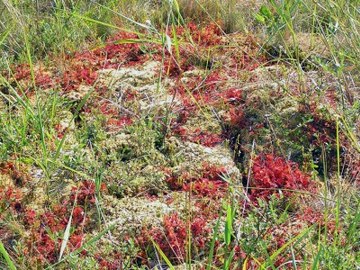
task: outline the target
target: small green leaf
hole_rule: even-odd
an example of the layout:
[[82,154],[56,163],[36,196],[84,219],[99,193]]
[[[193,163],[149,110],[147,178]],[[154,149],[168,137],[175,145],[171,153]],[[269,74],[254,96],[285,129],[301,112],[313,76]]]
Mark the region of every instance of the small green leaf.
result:
[[233,220],[233,213],[231,205],[228,205],[227,208],[227,214],[225,226],[225,234],[224,236],[226,245],[229,246],[231,242],[231,237],[233,230],[232,226]]
[[265,24],[265,19],[262,15],[258,14],[256,14],[255,17],[256,21],[258,21],[260,23]]
[[261,6],[260,10],[260,14],[265,18],[267,19],[271,19],[273,16],[269,8],[265,6]]

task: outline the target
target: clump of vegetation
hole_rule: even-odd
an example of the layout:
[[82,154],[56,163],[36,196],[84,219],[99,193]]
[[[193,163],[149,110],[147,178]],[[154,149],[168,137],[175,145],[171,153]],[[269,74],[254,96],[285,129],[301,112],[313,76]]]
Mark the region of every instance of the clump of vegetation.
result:
[[213,0],[179,1],[46,1],[39,3],[3,0],[0,6],[0,185],[0,269],[158,269],[162,268],[237,269],[358,269],[360,152],[358,75],[359,61],[359,17],[357,5],[350,1],[225,1]]

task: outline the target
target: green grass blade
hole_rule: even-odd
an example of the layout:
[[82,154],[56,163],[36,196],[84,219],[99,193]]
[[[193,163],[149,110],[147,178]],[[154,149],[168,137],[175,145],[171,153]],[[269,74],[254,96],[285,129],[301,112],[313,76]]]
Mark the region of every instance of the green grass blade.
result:
[[107,23],[97,20],[91,18],[75,13],[73,13],[73,16],[77,18],[82,19],[82,20],[97,24],[102,25],[107,27],[112,28],[123,31],[129,32],[130,31],[124,28],[118,27],[118,26]]
[[3,44],[6,39],[11,32],[13,28],[13,26],[11,27],[7,30],[3,32],[0,36],[0,45]]
[[[79,114],[81,109],[89,98],[91,94],[95,91],[95,87],[94,85],[93,89],[86,94],[80,103],[77,107],[75,112],[69,122],[69,124],[75,120],[75,119]],[[62,148],[68,133],[69,132],[65,132],[64,135],[59,144],[57,147],[55,155],[53,159],[54,163],[56,161],[60,154],[60,152]]]
[[231,265],[231,263],[233,259],[235,254],[235,250],[233,248],[232,251],[230,253],[227,257],[224,263],[224,270],[229,270]]
[[[360,221],[360,200],[358,204],[357,210],[355,210],[355,216],[351,222],[348,229],[347,230],[346,236],[348,241],[348,243],[352,243],[352,239],[355,237],[356,239],[356,234],[359,234],[358,227],[359,227]],[[359,238],[358,240],[360,240]]]
[[10,257],[10,256],[6,250],[2,242],[0,240],[0,253],[5,260],[10,270],[16,270],[16,268]]
[[312,267],[311,269],[314,270],[320,269],[318,268],[319,266],[320,258],[321,258],[323,253],[323,249],[321,245],[320,247],[313,262]]
[[174,266],[171,263],[169,259],[164,253],[155,241],[154,242],[152,238],[151,241],[154,246],[159,253],[161,257],[165,262],[169,268],[171,270],[175,270]]
[[[269,259],[271,263],[287,248],[292,244],[307,235],[315,226],[316,225],[313,225],[309,227],[295,237],[291,239],[277,250],[269,257]],[[269,262],[265,262],[265,263],[260,266],[266,268]]]
[[75,201],[71,211],[70,217],[68,221],[68,223],[66,227],[62,241],[60,250],[59,257],[58,261],[61,261],[62,257],[68,242],[70,237],[71,224],[72,222],[73,212],[76,205],[77,199],[77,195],[75,198]]
[[[50,270],[54,269],[55,266],[57,266],[69,258],[69,257],[74,256],[80,253],[84,250],[92,245],[98,241],[101,237],[114,228],[115,224],[113,224],[103,230],[97,235],[90,239],[89,241],[79,248],[63,257],[62,259],[52,265],[51,265],[44,269],[46,270]],[[55,269],[57,269],[56,267]]]
[[220,223],[220,219],[218,219],[216,224],[214,228],[214,233],[213,237],[211,241],[209,253],[208,260],[208,264],[206,270],[211,270],[211,268],[213,260],[214,252],[215,248],[215,244],[217,237],[217,235]]
[[227,215],[225,225],[225,230],[224,235],[225,243],[228,247],[229,246],[231,242],[231,238],[233,230],[232,226],[233,220],[233,213],[231,205],[228,205],[227,208]]

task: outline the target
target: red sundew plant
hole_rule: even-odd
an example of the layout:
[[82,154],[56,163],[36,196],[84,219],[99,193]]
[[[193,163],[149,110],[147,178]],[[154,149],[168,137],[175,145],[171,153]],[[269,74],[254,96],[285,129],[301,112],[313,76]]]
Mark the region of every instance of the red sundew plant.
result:
[[325,120],[320,118],[319,116],[313,116],[313,121],[307,124],[307,135],[310,141],[313,145],[320,146],[323,144],[334,144],[335,140],[335,133],[336,135],[335,127],[334,123]]
[[241,58],[240,63],[240,69],[250,71],[252,71],[261,66],[262,62],[263,62],[266,60],[262,58],[256,58],[252,57],[249,55],[245,53],[244,53]]
[[[180,75],[183,72],[191,70],[194,68],[194,64],[186,60],[187,57],[183,57],[180,59],[176,59],[171,55],[167,52],[166,55],[167,56],[164,61],[163,67],[163,71],[165,75],[166,74],[171,77],[175,77]],[[193,49],[189,48],[180,48],[180,55],[185,56],[190,56]]]
[[51,232],[59,232],[64,230],[66,226],[68,221],[66,216],[67,212],[65,207],[63,207],[64,211],[55,212],[51,211],[48,211],[41,215],[42,226],[46,226],[46,227],[50,228]]
[[37,216],[35,211],[31,209],[26,210],[23,219],[25,224],[29,225],[30,238],[27,244],[26,250],[32,254],[34,258],[43,264],[52,263],[57,261],[62,240],[62,235],[69,221],[69,218],[72,212],[72,229],[74,229],[69,238],[69,242],[67,246],[70,251],[76,250],[82,246],[85,236],[84,230],[89,223],[89,219],[87,218],[83,207],[78,205],[73,208],[71,201],[74,202],[74,192],[77,192],[77,202],[80,203],[91,202],[93,198],[95,190],[91,184],[86,181],[80,184],[79,190],[74,191],[74,189],[70,195],[70,201],[65,200],[60,204],[53,205],[50,210],[47,211],[39,216]]
[[218,167],[211,165],[207,164],[203,164],[201,175],[198,177],[194,177],[186,172],[182,173],[179,177],[168,172],[168,176],[166,180],[170,188],[174,190],[191,191],[195,195],[202,197],[215,198],[220,198],[224,196],[226,192],[228,185],[221,177],[226,171],[224,167]]
[[64,91],[67,92],[76,89],[83,83],[89,85],[91,85],[96,81],[97,77],[97,73],[90,68],[85,66],[79,65],[81,66],[70,66],[68,70],[64,72],[63,76],[62,78],[58,78],[58,81]]
[[65,128],[60,124],[56,124],[55,126],[54,124],[54,128],[56,132],[56,136],[58,139],[62,139],[63,138],[65,134],[67,129]]
[[[186,27],[181,26],[176,28],[176,35],[178,40],[184,41],[181,45],[179,49],[179,54],[182,57],[174,57],[168,54],[168,56],[164,63],[165,65],[164,72],[172,76],[176,76],[181,74],[182,72],[194,69],[198,65],[205,66],[208,68],[210,68],[212,64],[205,59],[201,58],[201,54],[198,53],[202,51],[204,55],[208,47],[215,46],[223,43],[222,40],[223,37],[220,29],[214,24],[210,24],[202,28],[198,28],[195,24],[189,23]],[[173,38],[173,32],[167,34]]]
[[223,141],[223,139],[220,135],[207,132],[201,132],[192,137],[191,135],[190,141],[195,142],[208,147],[213,147]]
[[224,78],[218,73],[220,72],[212,72],[211,74],[207,76],[204,82],[204,83],[206,87],[204,88],[205,90],[213,92],[218,89],[220,83],[224,82]]
[[215,46],[223,43],[222,40],[222,33],[223,35],[221,28],[216,25],[215,23],[211,23],[200,29],[198,28],[196,24],[192,23],[189,23],[186,28],[188,29],[191,34],[192,40],[197,44],[202,47]]
[[350,177],[350,180],[354,182],[356,186],[360,187],[360,157],[357,157],[358,160],[350,160],[348,167],[350,171],[349,173]]
[[204,162],[202,171],[203,173],[203,177],[208,179],[211,180],[220,180],[222,175],[226,173],[226,168],[224,167],[218,167],[218,166],[206,163],[205,164]]
[[100,268],[100,270],[114,270],[123,269],[122,266],[123,257],[122,256],[119,252],[115,251],[111,255],[112,259],[109,259],[105,258],[100,254],[95,254],[94,258],[98,261]]
[[118,114],[118,110],[114,107],[112,103],[108,101],[105,101],[101,103],[100,108],[101,113],[105,115],[116,115]]
[[[225,252],[229,253],[233,252],[233,256],[230,264],[230,268],[228,269],[238,269],[239,265],[239,262],[245,260],[247,257],[247,255],[242,248],[233,241],[229,246],[225,246],[220,240],[216,240],[215,242],[214,259],[213,263],[215,267],[216,266],[220,268],[223,266],[225,257],[224,258]],[[249,266],[245,269],[257,269],[258,264],[256,264],[254,260],[248,258],[247,266]]]
[[186,191],[190,191],[196,195],[199,195],[203,197],[216,198],[223,197],[225,192],[227,188],[227,183],[221,180],[200,179],[192,183],[186,184],[183,186],[183,190]]
[[[34,72],[35,86],[40,88],[45,89],[53,88],[56,84],[56,80],[54,79],[55,75],[48,71],[46,71],[42,68],[41,68],[34,70]],[[6,76],[10,79],[8,80],[10,81],[14,80],[19,83],[20,82],[30,83],[32,78],[31,77],[31,70],[29,65],[27,64],[20,64],[14,68],[14,72],[13,76]]]
[[[136,43],[127,43],[121,44],[120,42],[123,40],[130,39],[134,40],[139,39],[139,36],[135,33],[123,31],[119,31],[114,35],[108,38],[107,41],[108,44],[106,45],[114,45],[112,44],[118,45],[122,45],[123,47],[124,48],[119,51],[127,51],[132,49],[134,44],[135,45],[137,45],[134,47],[139,48],[140,48],[140,45]],[[105,49],[101,48],[94,51],[105,51],[108,53],[118,53],[118,51],[115,51],[111,49],[107,50],[106,48],[107,48],[105,45]]]
[[24,213],[24,215],[23,219],[25,224],[30,226],[35,224],[36,220],[37,220],[36,217],[37,219],[36,211],[32,209],[26,209]]
[[85,213],[84,209],[80,206],[76,206],[73,210],[72,216],[73,220],[73,222],[75,225],[79,225],[85,221]]
[[20,212],[23,210],[22,201],[23,197],[23,193],[20,189],[11,187],[6,187],[8,188],[0,188],[0,208],[4,208],[11,207],[11,209],[17,211],[15,212]]
[[125,127],[130,125],[134,122],[133,121],[130,117],[125,116],[118,119],[114,118],[109,118],[106,124],[111,130],[115,131],[120,130]]
[[140,94],[137,90],[133,89],[126,89],[123,94],[124,100],[129,101],[135,100],[136,98],[140,96]]
[[69,239],[70,245],[70,250],[72,251],[78,249],[82,246],[84,239],[84,234],[80,232],[75,232],[77,233],[72,234]]
[[187,80],[186,84],[181,84],[177,85],[175,89],[175,93],[179,95],[178,97],[182,100],[183,106],[188,110],[197,110],[200,105],[215,105],[218,103],[220,94],[219,93],[220,86],[226,81],[216,70],[206,77],[204,82],[202,76],[196,76]]
[[41,71],[36,72],[35,77],[35,85],[43,89],[49,89],[55,87],[56,83],[57,82],[53,80],[53,74],[44,72],[45,71],[39,70]]
[[[40,228],[39,232],[34,233],[33,235],[35,239],[28,244],[31,250],[36,254],[35,259],[39,261],[44,264],[52,263],[57,262],[60,249],[62,239],[54,233],[51,237],[45,230],[41,229]],[[84,234],[80,232],[74,232],[69,238],[69,242],[68,247],[70,251],[74,251],[82,246],[84,239]]]
[[171,130],[173,134],[181,137],[185,137],[187,133],[187,128],[184,127],[184,126],[192,115],[193,111],[194,111],[194,107],[189,107],[189,109],[183,108],[178,112],[177,118],[172,118],[170,124]]
[[220,94],[220,96],[226,103],[231,104],[233,105],[238,104],[244,101],[243,93],[241,89],[233,88],[229,88],[224,92]]
[[326,228],[329,234],[333,234],[335,232],[336,224],[335,220],[333,218],[329,218],[327,221],[323,213],[317,211],[310,207],[306,207],[306,208],[302,210],[302,213],[297,214],[296,218],[299,220],[304,221],[308,224],[311,225],[316,224],[321,227],[323,228],[327,227]]
[[58,259],[59,249],[61,242],[60,238],[56,241],[52,239],[51,238],[47,233],[43,232],[44,233],[39,233],[35,235],[35,241],[33,241],[29,242],[30,250],[34,249],[32,253],[36,254],[35,260],[39,260],[42,264],[47,263],[54,263]]
[[335,127],[335,122],[325,119],[318,110],[316,102],[313,102],[309,104],[302,104],[299,109],[299,112],[311,118],[311,121],[306,122],[306,129],[305,131],[307,136],[310,143],[316,146],[320,146],[323,144],[335,144],[335,136],[336,132]]
[[11,179],[12,179],[15,186],[19,187],[23,187],[29,180],[29,176],[19,170],[14,163],[10,162],[5,162],[7,163],[1,163],[0,166],[0,174],[4,174],[9,175]]
[[191,178],[188,172],[184,172],[180,174],[182,175],[176,175],[172,173],[170,169],[164,169],[165,174],[166,172],[167,178],[166,176],[166,181],[168,185],[171,190],[181,190],[185,181],[189,181]]
[[298,169],[298,165],[293,162],[284,160],[283,158],[275,156],[271,154],[261,154],[255,158],[252,168],[251,189],[251,198],[254,200],[261,198],[269,199],[272,194],[278,194],[279,190],[283,190],[282,192],[285,197],[290,197],[293,193],[288,190],[309,190],[313,188],[310,177]]
[[[194,23],[190,23],[186,26],[180,26],[176,28],[176,35],[178,39],[186,41],[185,45],[180,46],[179,51],[180,58],[174,57],[167,52],[166,53],[167,57],[164,62],[164,73],[169,75],[173,77],[179,75],[185,71],[191,70],[195,67],[196,61],[190,61],[187,59],[192,59],[198,55],[198,50],[199,49],[205,49],[210,46],[218,45],[222,43],[222,35],[221,31],[218,26],[214,24],[210,24],[200,29]],[[174,38],[173,31],[167,33],[170,37]],[[198,49],[197,49],[195,48],[197,45]]]
[[189,133],[185,128],[180,127],[176,130],[176,134],[180,136],[182,140],[186,140],[203,145],[203,146],[212,147],[216,146],[218,144],[223,141],[223,138],[220,137],[222,136],[218,134],[214,134],[206,131],[202,131],[198,128],[195,130],[190,134]]
[[159,244],[160,248],[168,254],[172,258],[184,258],[185,253],[186,239],[187,234],[186,229],[186,223],[181,220],[177,213],[172,215],[164,217],[164,227],[165,233],[159,230],[158,232],[156,228],[149,234],[153,234],[152,238],[155,242]]
[[30,68],[28,64],[23,64],[16,66],[14,73],[14,77],[16,81],[19,81],[25,79],[29,79],[31,75],[31,73]]
[[76,53],[72,56],[68,56],[69,60],[75,60],[80,63],[84,63],[91,66],[96,69],[107,68],[118,68],[119,64],[125,64],[131,61],[139,61],[138,56],[142,55],[139,44],[135,42],[125,43],[120,42],[123,40],[135,40],[139,39],[138,35],[132,33],[124,32],[118,32],[117,34],[107,40],[107,44],[105,46],[97,48],[91,51],[80,52]]
[[[121,65],[128,65],[140,64],[146,61],[149,57],[140,50],[140,45],[135,42],[125,43],[121,43],[120,40],[133,39],[140,39],[137,35],[130,33],[120,32],[108,40],[106,46],[91,50],[67,55],[66,60],[66,68],[61,74],[55,74],[47,73],[42,70],[35,71],[35,84],[36,86],[44,89],[51,88],[57,85],[61,86],[63,91],[68,92],[76,89],[82,84],[89,85],[93,85],[97,78],[97,72],[99,69],[110,68],[117,68]],[[30,65],[24,64],[14,67],[14,76],[7,75],[10,81],[14,79],[18,82],[30,82],[31,78]]]
[[[25,225],[28,227],[30,234],[27,244],[24,251],[31,255],[34,259],[42,264],[55,263],[58,259],[58,257],[62,240],[62,235],[69,222],[69,219],[72,213],[72,228],[73,230],[69,238],[69,242],[67,246],[71,252],[81,247],[84,241],[85,235],[84,231],[89,224],[90,219],[86,217],[84,208],[87,204],[91,204],[95,203],[95,184],[91,181],[87,180],[80,183],[78,187],[74,187],[71,192],[68,199],[64,199],[61,204],[56,204],[50,207],[51,208],[39,216],[32,208],[27,208],[22,215],[22,219]],[[76,202],[77,206],[73,206],[74,202]]]
[[146,248],[149,246],[153,246],[151,240],[155,242],[169,259],[178,262],[180,262],[184,260],[188,243],[187,241],[189,237],[187,233],[191,233],[191,241],[192,249],[200,250],[204,249],[209,238],[210,230],[207,226],[207,221],[202,217],[197,217],[188,224],[180,218],[177,212],[164,217],[163,224],[163,228],[156,227],[149,230],[148,229],[144,230],[143,236],[136,239],[141,248]]
[[229,124],[237,129],[244,128],[246,125],[246,121],[244,112],[241,106],[237,107],[231,107],[229,110]]
[[77,204],[80,205],[86,205],[86,203],[94,204],[95,202],[95,184],[93,181],[89,180],[85,180],[80,183],[79,187],[73,187],[71,193],[70,197],[71,201],[75,201],[75,197],[77,200]]
[[[30,237],[27,242],[27,246],[24,251],[33,257],[34,260],[42,264],[53,263],[57,261],[61,243],[61,239],[58,234],[65,229],[67,222],[67,218],[65,218],[63,211],[60,211],[59,213],[48,211],[43,214],[39,217],[36,217],[36,212],[35,214],[32,210],[28,210],[31,219],[37,218],[41,222],[38,224],[34,222],[28,223],[32,227],[29,227]],[[24,216],[25,222],[28,222],[28,216]],[[62,209],[61,210],[65,209],[65,206],[58,207]]]

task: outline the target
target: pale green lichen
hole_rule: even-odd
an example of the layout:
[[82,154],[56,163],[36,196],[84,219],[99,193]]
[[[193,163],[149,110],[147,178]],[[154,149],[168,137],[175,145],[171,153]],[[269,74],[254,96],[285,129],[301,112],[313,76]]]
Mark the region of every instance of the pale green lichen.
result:
[[143,228],[148,226],[161,227],[164,216],[169,214],[175,211],[175,209],[157,200],[153,201],[145,198],[130,197],[121,199],[108,195],[102,197],[101,205],[104,213],[109,221],[109,225],[114,225],[113,235],[118,238],[122,239],[126,236],[131,235],[140,235]]

